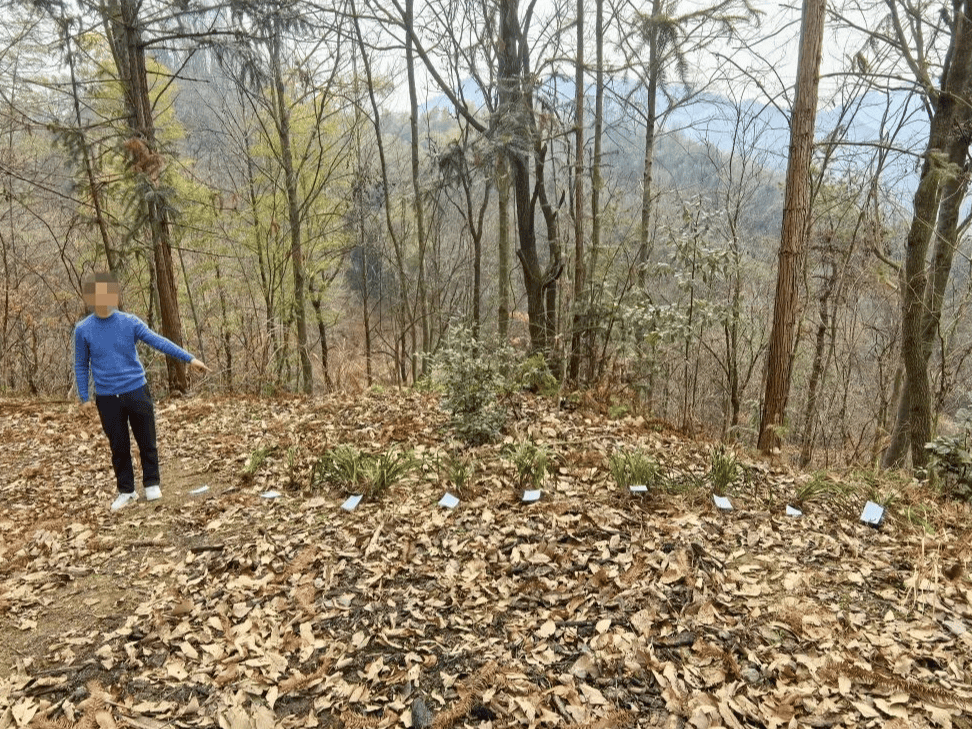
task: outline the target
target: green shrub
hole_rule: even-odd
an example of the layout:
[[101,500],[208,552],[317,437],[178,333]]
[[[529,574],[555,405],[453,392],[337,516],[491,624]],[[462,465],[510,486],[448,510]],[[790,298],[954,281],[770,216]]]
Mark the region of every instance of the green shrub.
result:
[[627,451],[617,451],[609,457],[608,463],[610,472],[615,482],[621,489],[625,490],[634,485],[646,485],[650,489],[656,486],[665,484],[666,480],[663,475],[659,464],[643,450],[636,449]]
[[518,389],[525,390],[547,397],[556,395],[559,390],[559,384],[557,379],[551,372],[543,355],[537,352],[525,359],[517,366],[513,385]]
[[541,488],[549,466],[549,453],[543,446],[539,446],[532,441],[524,441],[514,445],[509,451],[508,456],[516,468],[517,474],[517,484],[519,488],[524,489],[531,486],[534,490]]
[[453,329],[434,359],[433,375],[443,394],[443,406],[452,415],[451,426],[458,437],[474,446],[495,441],[500,436],[508,417],[505,397],[510,390],[508,374],[512,371],[513,353],[509,346],[495,341],[477,340],[468,328]]

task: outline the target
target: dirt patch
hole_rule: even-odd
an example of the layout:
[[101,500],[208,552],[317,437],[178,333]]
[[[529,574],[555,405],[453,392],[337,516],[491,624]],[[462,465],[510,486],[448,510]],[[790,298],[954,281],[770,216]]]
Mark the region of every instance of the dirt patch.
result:
[[[160,450],[164,497],[156,502],[140,501],[115,514],[108,507],[114,495],[108,448],[97,422],[72,416],[65,405],[23,402],[5,406],[0,441],[16,463],[24,464],[22,453],[39,450],[31,433],[44,436],[57,429],[66,472],[59,482],[44,482],[51,467],[38,458],[19,469],[18,477],[2,491],[6,502],[0,517],[5,536],[0,546],[0,576],[14,577],[0,599],[0,676],[19,668],[42,670],[55,661],[71,662],[87,652],[78,646],[78,635],[113,630],[156,592],[168,588],[172,565],[183,559],[188,549],[201,540],[194,533],[210,509],[215,486],[212,475],[188,468],[166,445],[166,435],[160,431]],[[207,493],[195,495],[189,493],[203,485],[211,487]],[[136,449],[133,442],[136,475],[141,472]],[[76,436],[64,440],[63,432]],[[155,585],[145,584],[148,576]]]

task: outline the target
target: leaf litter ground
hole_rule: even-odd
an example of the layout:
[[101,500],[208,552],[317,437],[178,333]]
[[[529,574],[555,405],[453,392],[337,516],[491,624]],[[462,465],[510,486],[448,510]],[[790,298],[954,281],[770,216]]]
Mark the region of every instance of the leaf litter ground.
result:
[[[111,514],[112,480],[108,450],[96,418],[84,419],[62,404],[7,400],[0,409],[0,727],[429,727],[478,726],[651,727],[972,727],[972,587],[966,575],[970,543],[969,510],[952,504],[924,512],[935,533],[913,527],[904,500],[880,530],[861,525],[858,494],[804,503],[805,517],[786,517],[783,509],[809,478],[757,463],[746,466],[747,482],[731,493],[733,512],[716,511],[704,485],[677,495],[655,492],[639,498],[621,492],[607,475],[607,457],[618,449],[644,447],[673,474],[704,484],[709,447],[655,429],[638,417],[612,421],[590,412],[561,413],[544,400],[519,401],[511,440],[533,439],[554,454],[540,502],[524,505],[500,445],[471,450],[479,470],[453,511],[436,505],[449,486],[437,465],[452,447],[434,397],[414,392],[307,400],[194,399],[161,403],[157,409],[165,497]],[[425,467],[377,500],[345,513],[342,490],[306,491],[314,458],[341,443],[375,454],[392,447],[413,449]],[[267,456],[242,477],[255,451]],[[278,500],[259,497],[270,488],[283,492]]]

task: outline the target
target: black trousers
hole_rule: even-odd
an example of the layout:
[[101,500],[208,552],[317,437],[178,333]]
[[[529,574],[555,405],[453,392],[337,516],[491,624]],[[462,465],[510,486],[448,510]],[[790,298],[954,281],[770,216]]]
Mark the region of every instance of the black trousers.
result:
[[144,486],[160,485],[159,466],[156,438],[156,429],[153,400],[148,384],[142,387],[117,395],[96,395],[96,403],[103,429],[109,441],[118,490],[121,494],[134,492],[135,487],[129,430],[129,425],[137,443],[142,466]]

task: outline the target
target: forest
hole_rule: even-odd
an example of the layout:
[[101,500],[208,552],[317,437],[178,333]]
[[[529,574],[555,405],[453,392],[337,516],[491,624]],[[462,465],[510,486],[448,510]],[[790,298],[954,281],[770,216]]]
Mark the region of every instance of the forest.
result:
[[[681,430],[784,452],[801,464],[927,464],[928,442],[966,432],[969,364],[968,190],[972,42],[967,3],[899,2],[763,7],[741,0],[706,3],[535,0],[278,2],[26,0],[6,4],[0,49],[0,244],[2,267],[0,393],[73,398],[72,329],[85,314],[80,282],[94,270],[111,270],[122,281],[123,308],[210,363],[216,374],[192,387],[210,393],[313,393],[434,383],[445,351],[457,351],[464,336],[481,342],[475,357],[509,345],[523,358],[538,357],[562,394],[592,391],[617,413],[644,412]],[[145,350],[149,380],[164,391],[187,392],[185,366]]]
[[[625,729],[972,728],[972,438],[969,199],[972,128],[972,0],[805,0],[800,6],[726,0],[4,0],[0,15],[0,729],[297,729]],[[104,369],[134,371],[135,389],[105,387],[93,405],[74,356],[95,343]],[[146,330],[119,307],[185,350],[138,345],[146,377],[119,332]]]

